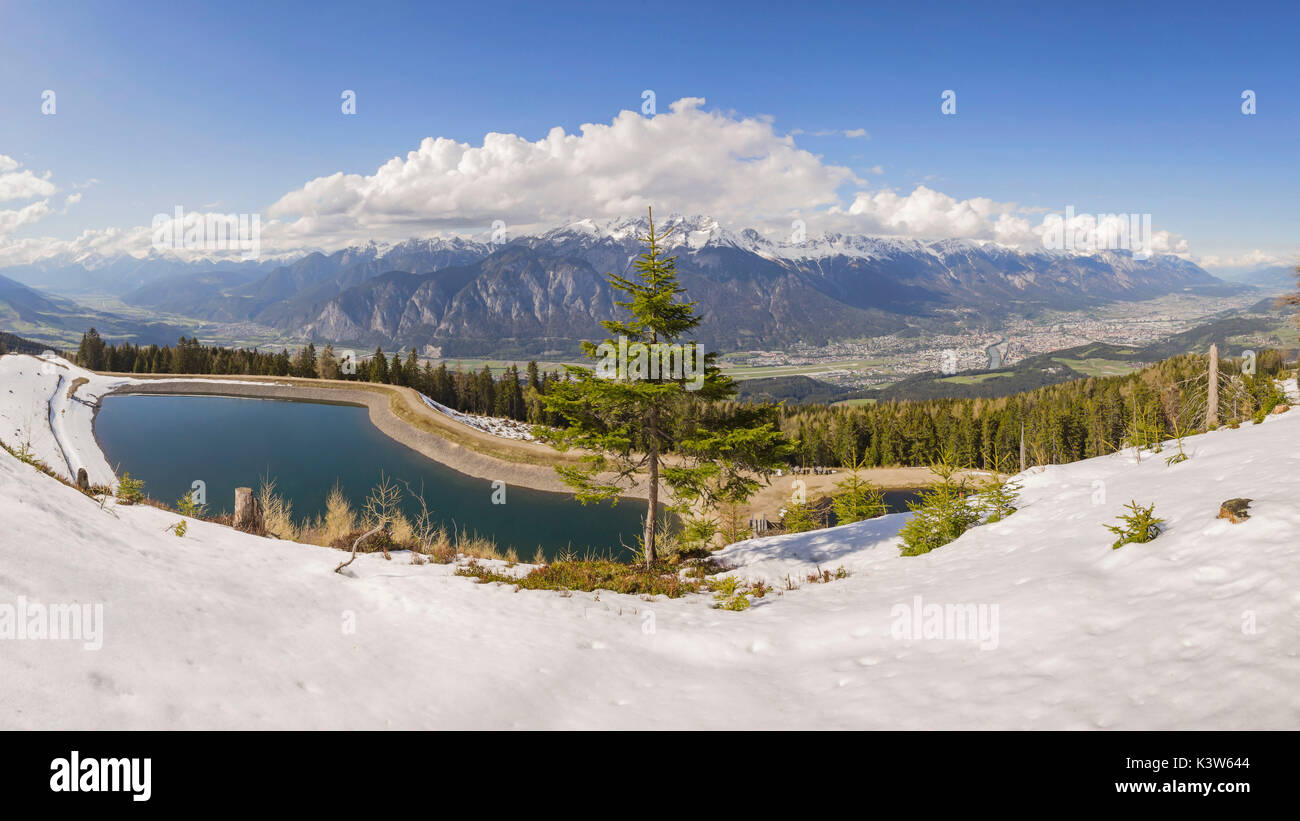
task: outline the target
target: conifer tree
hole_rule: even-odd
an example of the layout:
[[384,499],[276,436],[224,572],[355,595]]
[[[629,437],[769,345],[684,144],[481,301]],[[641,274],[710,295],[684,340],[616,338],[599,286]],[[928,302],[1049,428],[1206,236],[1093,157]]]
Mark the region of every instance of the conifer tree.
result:
[[418,384],[419,366],[418,357],[416,349],[412,347],[409,352],[402,370],[403,372],[403,380],[402,384],[413,387]]
[[318,366],[319,376],[324,379],[337,379],[340,374],[340,366],[336,355],[331,344],[327,344],[321,352],[318,361]]
[[1147,543],[1153,540],[1160,534],[1164,520],[1154,517],[1154,503],[1143,508],[1134,499],[1125,507],[1131,512],[1117,516],[1123,524],[1104,526],[1118,536],[1111,548],[1116,549],[1130,543]]
[[96,329],[92,327],[84,334],[79,346],[76,363],[81,366],[93,371],[104,370],[106,365],[106,344]]
[[389,380],[389,372],[387,360],[380,347],[377,347],[374,355],[370,363],[369,371],[370,371],[369,381],[377,383],[387,383]]
[[308,378],[315,378],[317,375],[318,361],[314,343],[309,342],[307,346],[301,348],[295,356],[293,364],[293,376]]
[[965,480],[956,478],[957,468],[948,452],[929,468],[941,481],[920,493],[919,500],[908,504],[913,514],[899,531],[902,542],[899,553],[904,556],[918,556],[949,543],[979,522],[981,512],[972,499],[968,498]]
[[[581,467],[557,466],[557,471],[581,502],[616,501],[623,489],[639,480],[646,482],[648,501],[641,544],[646,565],[656,562],[656,524],[661,516],[660,477],[676,497],[673,508],[683,512],[686,506],[704,507],[748,497],[788,451],[776,426],[775,408],[762,408],[730,415],[691,414],[691,406],[734,396],[734,383],[715,366],[716,353],[704,357],[703,381],[688,385],[684,367],[679,375],[631,366],[611,377],[581,366],[566,366],[568,378],[551,385],[543,397],[547,410],[555,414],[558,429],[537,428],[537,436],[562,450],[575,447],[588,451]],[[615,303],[629,312],[628,319],[601,322],[609,333],[626,341],[630,366],[637,346],[682,344],[702,321],[695,311],[696,303],[677,300],[684,292],[678,281],[674,258],[664,254],[663,243],[669,233],[656,233],[651,211],[645,250],[635,261],[635,276],[606,275],[611,287],[626,298]],[[593,362],[608,357],[609,346],[619,350],[619,339],[608,339],[603,346],[585,341],[583,351]],[[677,452],[671,464],[665,460],[665,446],[676,442]],[[686,344],[683,356],[689,356],[694,345]]]
[[838,493],[832,497],[832,507],[834,511],[837,525],[842,525],[877,517],[888,513],[888,507],[884,500],[884,493],[880,488],[860,476],[860,471],[866,468],[866,461],[851,457],[851,466],[849,476],[836,484]]
[[803,502],[790,502],[784,509],[784,514],[781,519],[782,528],[788,533],[800,533],[822,528],[824,524],[809,506]]
[[981,514],[986,516],[985,523],[994,523],[1000,521],[1016,511],[1016,504],[1021,486],[1020,482],[997,479],[979,490],[975,496],[974,505]]

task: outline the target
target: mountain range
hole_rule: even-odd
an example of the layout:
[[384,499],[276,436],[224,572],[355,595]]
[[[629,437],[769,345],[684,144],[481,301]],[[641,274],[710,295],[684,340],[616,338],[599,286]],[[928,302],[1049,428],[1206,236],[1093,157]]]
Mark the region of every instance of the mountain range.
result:
[[[368,244],[330,253],[313,252],[287,263],[168,263],[164,260],[96,260],[94,269],[67,261],[0,272],[32,283],[53,275],[61,283],[96,281],[119,290],[122,301],[136,308],[215,323],[256,323],[287,339],[422,350],[443,355],[573,354],[579,340],[602,336],[600,321],[620,315],[605,273],[629,274],[648,226],[644,218],[604,221],[582,220],[542,233],[493,244],[458,238]],[[709,217],[673,217],[656,227],[669,232],[663,246],[676,257],[680,282],[704,314],[700,341],[722,350],[777,348],[796,342],[815,344],[928,327],[980,326],[1012,314],[1047,309],[1076,309],[1116,300],[1137,300],[1190,289],[1211,291],[1229,287],[1192,262],[1171,255],[1139,260],[1123,250],[1086,254],[1017,250],[967,239],[930,241],[833,234],[800,241],[774,241],[753,230],[732,231]]]
[[186,332],[186,327],[160,322],[144,321],[110,312],[91,309],[69,299],[39,291],[7,277],[0,276],[0,331],[23,335],[50,346],[66,346],[76,341],[86,329],[94,325],[104,334],[113,338],[128,339],[145,344],[165,344],[174,342],[179,335]]
[[1296,289],[1297,266],[1293,264],[1277,264],[1245,269],[1238,269],[1224,272],[1218,275],[1225,280],[1249,285],[1271,293],[1286,293]]

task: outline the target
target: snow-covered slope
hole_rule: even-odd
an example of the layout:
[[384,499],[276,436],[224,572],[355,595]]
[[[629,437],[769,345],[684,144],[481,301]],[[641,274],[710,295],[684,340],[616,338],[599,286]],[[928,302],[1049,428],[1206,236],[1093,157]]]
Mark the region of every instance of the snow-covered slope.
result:
[[105,377],[75,366],[60,357],[10,354],[0,357],[0,441],[14,448],[29,447],[36,458],[69,480],[75,479],[78,469],[85,467],[91,485],[116,486],[115,476],[94,439],[93,432],[94,409],[103,394],[118,386],[136,380],[120,377]]
[[[192,521],[183,539],[165,531],[179,516],[147,507],[106,509],[0,452],[0,607],[18,602],[103,604],[103,648],[90,651],[78,641],[0,639],[0,728],[387,727],[1300,728],[1300,413],[1293,411],[1255,424],[1187,439],[1190,461],[1167,467],[1159,456],[1135,464],[1132,453],[1029,472],[1019,512],[923,557],[899,558],[896,534],[905,513],[832,530],[739,543],[722,552],[740,577],[799,581],[798,589],[766,596],[744,613],[713,610],[707,597],[652,601],[616,594],[525,592],[455,577],[450,567],[360,556],[350,577],[331,572],[341,554],[326,549],[252,537],[212,524]],[[1112,551],[1104,527],[1130,498],[1153,503],[1169,527],[1156,541]],[[984,605],[984,636],[924,638],[928,605]],[[1255,499],[1250,520],[1238,525],[1215,519],[1220,501],[1241,495]],[[817,585],[801,580],[816,568],[850,570],[849,577]],[[920,597],[922,630],[909,638],[904,630]]]
[[[93,429],[94,414],[103,395],[121,386],[141,383],[140,379],[99,374],[79,367],[58,356],[0,355],[0,441],[14,448],[29,447],[34,456],[66,479],[74,481],[79,468],[86,467],[89,484],[116,487],[117,479],[94,438]],[[508,439],[533,439],[529,427],[507,419],[461,414],[420,395],[429,406],[470,427]],[[228,385],[268,383],[188,377],[149,379],[150,384],[167,383],[219,382]]]
[[[85,467],[90,485],[117,486],[117,477],[105,458],[93,434],[94,415],[103,396],[116,388],[142,382],[137,378],[103,375],[87,370],[55,355],[37,356],[22,354],[0,355],[0,441],[14,448],[28,447],[35,457],[67,480],[75,480],[79,469]],[[198,377],[151,379],[151,383],[186,383],[219,381]],[[219,380],[226,385],[241,383],[231,380]]]

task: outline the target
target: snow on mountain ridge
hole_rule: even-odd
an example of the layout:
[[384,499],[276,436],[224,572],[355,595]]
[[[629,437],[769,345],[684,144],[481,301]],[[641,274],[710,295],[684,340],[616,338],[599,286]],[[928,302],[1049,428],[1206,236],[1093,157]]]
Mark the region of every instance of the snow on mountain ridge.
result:
[[[939,257],[966,249],[998,249],[1004,253],[1022,257],[1046,256],[1085,257],[1114,254],[1109,251],[1057,251],[1046,249],[1023,249],[978,239],[941,239],[929,240],[885,235],[847,234],[830,231],[796,240],[791,230],[774,239],[752,228],[734,229],[709,216],[672,214],[656,225],[662,231],[672,230],[665,241],[665,248],[697,251],[710,246],[730,246],[776,260],[812,260],[838,256],[878,259],[903,254],[926,254]],[[264,250],[254,264],[289,264],[316,253],[328,256],[341,253],[346,259],[381,260],[393,254],[454,250],[487,255],[502,245],[453,233],[444,237],[411,238],[394,242],[371,239],[364,244],[347,246],[331,251],[320,248],[303,248],[285,251]],[[94,251],[64,252],[8,268],[46,268],[76,265],[90,272],[124,264],[167,262],[183,268],[195,266],[210,267],[251,263],[226,254],[192,255],[150,248],[143,254],[121,252],[107,255]],[[558,244],[568,241],[594,243],[608,240],[631,245],[649,229],[645,216],[602,219],[584,218],[545,231],[509,237],[511,241],[532,240]]]
[[[687,248],[694,251],[711,246],[730,246],[775,260],[806,261],[838,256],[877,259],[903,255],[924,255],[938,258],[977,251],[987,254],[1023,258],[1079,258],[1102,257],[1110,261],[1125,259],[1129,265],[1135,260],[1129,252],[1104,249],[1091,251],[1038,248],[1025,249],[985,239],[957,238],[924,239],[886,235],[852,234],[830,231],[797,239],[794,229],[774,239],[750,227],[736,230],[707,215],[683,215],[675,213],[657,221],[656,230],[669,233],[664,243],[665,249]],[[557,244],[565,241],[596,242],[610,240],[620,243],[630,243],[647,234],[649,225],[646,217],[623,217],[603,220],[587,218],[563,225],[537,235],[537,239]],[[1172,255],[1156,254],[1162,258]],[[1178,256],[1183,263],[1192,264]]]

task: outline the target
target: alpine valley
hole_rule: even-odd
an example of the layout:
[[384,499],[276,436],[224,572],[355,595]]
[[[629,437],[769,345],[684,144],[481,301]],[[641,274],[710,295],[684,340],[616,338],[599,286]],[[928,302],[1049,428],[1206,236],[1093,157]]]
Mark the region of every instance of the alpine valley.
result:
[[[109,293],[139,312],[166,316],[170,322],[258,326],[282,340],[416,349],[433,356],[573,354],[580,340],[601,336],[600,322],[619,312],[604,274],[627,272],[647,226],[643,219],[582,220],[536,235],[491,244],[462,238],[416,239],[394,244],[371,243],[333,252],[243,263],[183,262],[168,256],[49,260],[39,264],[0,269],[0,276],[72,294]],[[1227,285],[1187,259],[1167,254],[1140,261],[1124,250],[1086,254],[1018,250],[972,240],[923,240],[828,234],[798,242],[772,240],[752,229],[733,231],[710,217],[673,217],[667,245],[676,257],[681,283],[703,311],[702,342],[721,351],[777,348],[799,342],[813,344],[934,327],[975,328],[1044,309],[1071,310],[1119,300],[1132,301],[1189,291],[1210,294],[1243,287]]]

